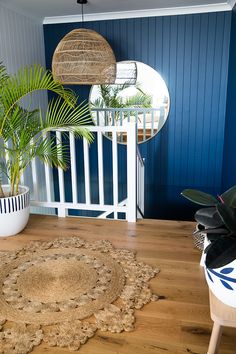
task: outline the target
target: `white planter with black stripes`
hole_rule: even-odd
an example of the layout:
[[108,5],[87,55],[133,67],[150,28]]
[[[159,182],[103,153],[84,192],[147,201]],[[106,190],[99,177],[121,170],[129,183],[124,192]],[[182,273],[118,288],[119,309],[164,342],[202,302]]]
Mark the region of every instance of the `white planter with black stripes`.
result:
[[[4,237],[16,235],[24,229],[27,224],[29,217],[30,207],[29,188],[24,186],[20,186],[19,189],[20,193],[18,195],[4,198],[0,198],[0,237]],[[5,194],[9,191],[9,185],[3,185],[2,187]]]

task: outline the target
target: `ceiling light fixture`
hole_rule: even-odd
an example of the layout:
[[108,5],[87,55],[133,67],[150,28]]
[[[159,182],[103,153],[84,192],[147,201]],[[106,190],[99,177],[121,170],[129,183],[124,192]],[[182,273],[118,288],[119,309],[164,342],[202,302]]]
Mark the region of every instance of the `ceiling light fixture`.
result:
[[86,0],[77,0],[77,3],[83,5],[81,6],[82,12],[81,10],[82,20],[82,25],[84,21],[84,10],[83,6],[85,3],[86,5],[88,1]]
[[[116,78],[116,61],[115,56],[108,42],[98,33],[90,29],[80,28],[81,29],[76,29],[68,33],[58,44],[54,53],[52,63],[52,71],[54,79],[63,84],[78,85],[110,84],[114,83]],[[84,18],[83,5],[87,3],[87,0],[77,0],[78,3],[82,5],[82,27],[84,22]]]

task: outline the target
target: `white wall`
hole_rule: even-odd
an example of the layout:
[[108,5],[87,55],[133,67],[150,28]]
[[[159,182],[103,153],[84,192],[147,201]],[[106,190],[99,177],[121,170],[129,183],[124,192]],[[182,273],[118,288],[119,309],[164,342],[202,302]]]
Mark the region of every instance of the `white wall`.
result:
[[41,22],[34,20],[7,8],[0,4],[0,59],[7,67],[9,72],[15,72],[19,67],[36,63],[43,65],[45,65],[44,40],[43,33],[43,27]]
[[[0,4],[0,60],[6,67],[8,73],[15,73],[19,68],[34,64],[39,64],[45,67],[45,53],[44,44],[43,27],[42,22],[19,13]],[[44,110],[47,105],[47,92],[34,94],[30,101],[31,109],[40,106]],[[45,195],[44,178],[44,170],[42,167],[38,169],[38,185],[41,198],[42,200]],[[29,171],[26,174],[26,179],[25,184],[29,186],[32,192],[32,177]],[[35,212],[40,211],[34,209]],[[23,105],[27,104],[25,101]]]
[[[43,26],[41,21],[30,18],[5,7],[6,6],[0,4],[0,60],[7,68],[8,73],[15,73],[18,69],[27,65],[38,64],[45,66],[45,52],[44,43]],[[47,95],[45,92],[33,97],[35,106],[39,101],[43,108],[47,103]]]

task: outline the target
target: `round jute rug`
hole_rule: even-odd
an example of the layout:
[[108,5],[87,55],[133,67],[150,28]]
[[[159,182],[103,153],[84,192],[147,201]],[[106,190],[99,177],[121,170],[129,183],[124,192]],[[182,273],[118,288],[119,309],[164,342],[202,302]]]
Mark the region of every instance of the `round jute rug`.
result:
[[136,260],[134,253],[128,250],[114,248],[110,242],[104,240],[90,243],[77,237],[55,239],[51,242],[34,242],[16,252],[0,252],[0,354],[23,354],[30,353],[34,347],[44,341],[50,346],[56,346],[67,347],[71,350],[78,350],[97,330],[117,332],[134,330],[134,310],[139,309],[148,302],[157,300],[158,296],[152,294],[148,284],[149,280],[157,274],[158,270]]

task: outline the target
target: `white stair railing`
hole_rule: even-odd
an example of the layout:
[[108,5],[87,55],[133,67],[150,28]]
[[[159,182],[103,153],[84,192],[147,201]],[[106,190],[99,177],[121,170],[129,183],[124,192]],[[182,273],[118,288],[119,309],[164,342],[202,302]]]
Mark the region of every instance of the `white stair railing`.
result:
[[144,216],[145,195],[145,159],[142,158],[138,147],[137,148],[137,214],[138,218],[143,218]]
[[[45,164],[45,179],[46,193],[43,201],[39,192],[37,183],[32,184],[32,195],[34,198],[31,202],[31,206],[35,207],[56,209],[59,217],[63,217],[67,216],[69,210],[94,211],[98,212],[98,217],[104,217],[113,216],[114,219],[119,219],[119,213],[124,213],[126,221],[135,222],[137,217],[137,202],[140,203],[139,207],[142,213],[144,209],[143,198],[144,189],[137,196],[137,181],[139,186],[138,191],[144,181],[144,165],[142,165],[139,157],[137,160],[137,146],[136,123],[129,123],[124,126],[92,126],[86,127],[96,136],[97,150],[98,178],[98,191],[99,199],[98,203],[91,203],[91,184],[89,158],[89,145],[83,137],[84,182],[85,202],[78,202],[78,183],[77,174],[78,168],[76,160],[76,146],[74,134],[65,129],[56,130],[57,143],[62,142],[62,134],[66,132],[69,136],[70,160],[70,170],[72,194],[72,202],[66,201],[66,195],[65,191],[66,185],[64,178],[64,173],[60,168],[58,171],[59,201],[55,201],[52,173],[49,167]],[[127,197],[122,201],[119,200],[118,159],[118,150],[117,137],[124,133],[127,135]],[[103,156],[103,133],[112,137],[112,156],[113,202],[110,204],[105,204],[105,196],[104,192],[105,188],[104,182],[105,166]],[[31,171],[34,182],[36,182],[35,178],[38,174],[39,165],[33,161],[31,165]]]
[[[137,107],[129,108],[92,108],[91,110],[93,119],[96,125],[101,126],[121,126],[125,125],[130,122],[135,122],[137,125],[137,136],[138,142],[143,142],[152,137],[160,130],[163,125],[165,120],[167,106],[163,104],[163,105],[158,108],[135,108]],[[119,134],[118,141],[122,143],[126,143],[126,138],[123,134]]]

